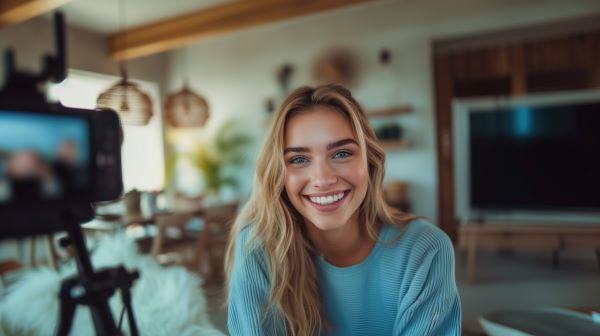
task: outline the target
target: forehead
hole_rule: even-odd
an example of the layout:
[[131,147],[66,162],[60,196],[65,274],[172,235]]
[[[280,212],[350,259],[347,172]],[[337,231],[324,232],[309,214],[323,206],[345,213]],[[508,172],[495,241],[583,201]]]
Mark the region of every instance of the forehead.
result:
[[349,138],[356,140],[351,124],[347,117],[341,112],[329,107],[323,106],[318,106],[311,109],[299,112],[291,116],[286,122],[284,133],[285,146],[297,146],[310,147],[325,146],[333,141]]

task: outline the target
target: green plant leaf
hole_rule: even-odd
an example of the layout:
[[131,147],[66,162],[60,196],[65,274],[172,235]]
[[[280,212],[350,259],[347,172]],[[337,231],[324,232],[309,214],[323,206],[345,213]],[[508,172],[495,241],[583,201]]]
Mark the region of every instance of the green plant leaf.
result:
[[242,164],[245,160],[243,150],[252,142],[252,138],[247,135],[238,133],[235,122],[230,120],[221,125],[217,130],[211,143],[199,145],[197,149],[188,156],[193,165],[202,173],[205,183],[206,189],[217,192],[225,185],[230,185],[237,188],[237,180],[230,176],[223,176],[223,168],[228,165],[237,165]]

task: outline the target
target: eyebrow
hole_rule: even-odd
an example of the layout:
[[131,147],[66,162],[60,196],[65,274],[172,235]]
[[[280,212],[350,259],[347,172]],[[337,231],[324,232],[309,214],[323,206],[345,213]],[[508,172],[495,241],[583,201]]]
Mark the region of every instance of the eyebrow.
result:
[[[349,144],[354,144],[358,146],[358,144],[354,139],[348,138],[329,143],[327,146],[327,150],[329,150]],[[284,151],[284,155],[290,152],[299,152],[301,153],[306,152],[310,152],[309,148],[305,147],[286,147]]]

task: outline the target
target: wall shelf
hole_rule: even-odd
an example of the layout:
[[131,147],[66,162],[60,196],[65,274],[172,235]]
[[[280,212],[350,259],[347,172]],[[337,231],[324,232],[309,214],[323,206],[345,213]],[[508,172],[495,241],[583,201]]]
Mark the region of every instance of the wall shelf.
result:
[[412,112],[413,110],[412,106],[408,105],[403,105],[405,106],[401,106],[384,109],[373,110],[365,111],[365,114],[370,118],[374,118],[394,116],[405,114]]
[[410,147],[409,143],[405,140],[381,140],[381,142],[382,146],[386,149],[393,150],[405,150],[409,148],[411,148]]
[[[366,116],[371,119],[390,117],[398,116],[407,114],[412,112],[413,110],[412,106],[408,105],[404,105],[383,109],[365,111]],[[402,139],[380,139],[381,143],[384,149],[396,151],[409,149],[410,145],[406,140]]]

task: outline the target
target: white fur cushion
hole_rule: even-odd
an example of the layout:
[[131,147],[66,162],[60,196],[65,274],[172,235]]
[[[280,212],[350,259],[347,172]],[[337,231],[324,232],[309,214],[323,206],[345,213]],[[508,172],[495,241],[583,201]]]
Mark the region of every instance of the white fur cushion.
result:
[[[141,277],[134,282],[132,291],[133,309],[140,335],[223,335],[213,327],[208,318],[206,306],[206,300],[201,288],[201,279],[180,267],[162,267],[149,257],[138,254],[135,242],[123,234],[102,240],[92,255],[92,262],[95,268],[110,267],[122,264],[129,269],[137,269]],[[74,274],[76,269],[74,264],[69,264],[57,272],[47,268],[39,268],[26,272],[8,291],[0,304],[0,317],[4,325],[12,332],[26,332],[38,335],[55,335],[58,317],[59,305],[58,293],[61,279]],[[89,309],[79,307],[76,313],[71,331],[71,335],[91,335],[95,333]],[[121,297],[117,292],[109,301],[116,323],[122,308]],[[127,320],[125,316],[122,331],[129,332]]]

